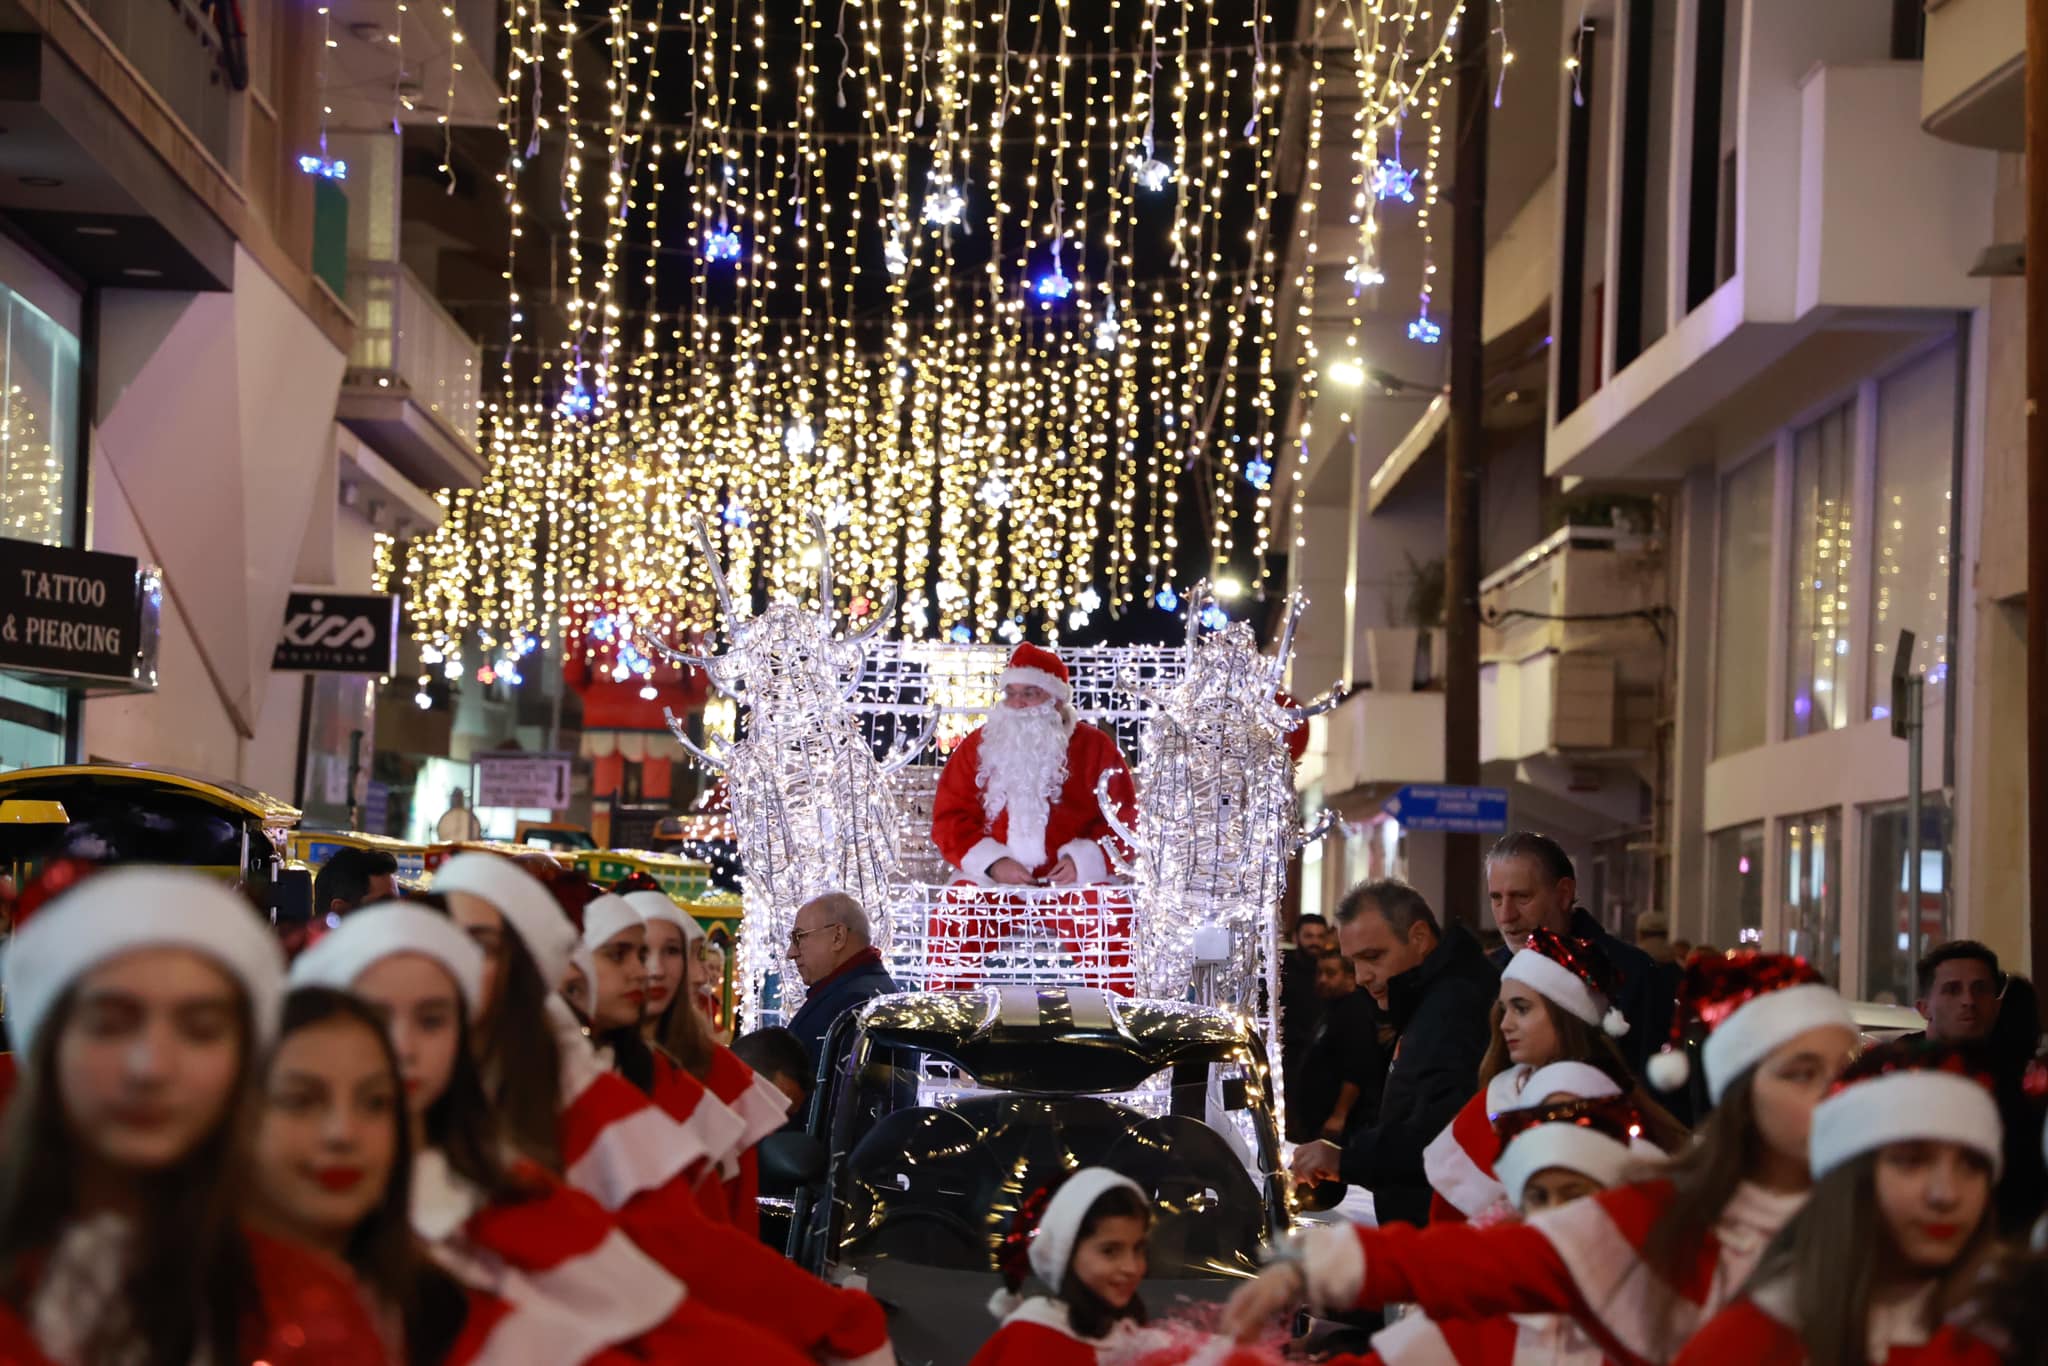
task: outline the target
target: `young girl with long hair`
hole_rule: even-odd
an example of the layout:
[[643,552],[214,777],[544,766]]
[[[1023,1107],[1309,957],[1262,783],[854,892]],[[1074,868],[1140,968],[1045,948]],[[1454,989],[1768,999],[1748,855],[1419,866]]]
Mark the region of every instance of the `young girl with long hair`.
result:
[[[534,1094],[534,1074],[546,1074],[557,1091],[553,1123],[558,1175],[597,1199],[632,1239],[695,1293],[750,1322],[759,1322],[801,1350],[853,1363],[892,1362],[881,1306],[860,1290],[828,1285],[727,1224],[705,1217],[693,1189],[706,1163],[718,1154],[623,1078],[601,1066],[569,1007],[541,983],[561,983],[581,936],[547,885],[516,862],[492,853],[471,853],[452,858],[436,872],[434,890],[445,897],[452,917],[486,952],[480,998],[502,1018],[491,1029],[495,1038],[514,1027],[506,1011],[532,1012],[547,1022],[536,1034],[517,1026],[528,1054],[482,1053],[496,1069],[500,1113],[529,1153],[534,1138],[521,1138],[517,1124],[531,1129],[542,1098]],[[505,1095],[523,1095],[518,1105],[506,1106]]]
[[[788,1097],[770,1081],[757,1075],[731,1048],[714,1040],[707,1015],[696,1006],[708,984],[704,932],[691,916],[659,889],[641,889],[623,892],[624,900],[643,918],[648,952],[648,1013],[668,1046],[657,1046],[657,1053],[697,1079],[743,1126],[735,1142],[719,1159],[721,1185],[716,1198],[717,1212],[747,1233],[759,1236],[757,1143],[786,1125],[790,1107]],[[708,1208],[715,1202],[709,1189],[699,1188]],[[669,978],[679,967],[681,978],[671,985]]]
[[482,994],[483,958],[472,942],[446,917],[417,905],[391,903],[354,912],[292,965],[293,983],[351,991],[379,1010],[390,1034],[403,1079],[414,1146],[411,1224],[437,1262],[475,1295],[470,1314],[477,1325],[459,1359],[480,1362],[587,1362],[613,1351],[663,1361],[762,1359],[792,1365],[804,1358],[767,1334],[704,1307],[624,1233],[592,1198],[565,1185],[530,1159],[503,1160],[503,1144],[487,1107],[466,1035],[468,1018]]
[[279,947],[259,915],[225,885],[188,870],[131,867],[91,874],[17,924],[0,969],[10,1037],[24,1064],[0,1134],[0,1361],[167,1366],[256,1360],[305,1366],[386,1360],[380,1338],[343,1267],[244,1225],[237,1199],[257,1060],[275,1031],[283,977]]
[[403,1078],[383,1021],[367,1003],[340,990],[306,985],[285,998],[280,1034],[265,1067],[252,1169],[256,1222],[279,1236],[322,1251],[351,1267],[374,1309],[391,1357],[415,1364],[449,1361],[468,1318],[466,1292],[424,1254],[410,1223],[412,1149]]
[[[1538,1072],[1525,1093],[1532,1095],[1531,1104],[1502,1112],[1494,1122],[1500,1144],[1495,1170],[1513,1207],[1525,1218],[1553,1210],[1620,1183],[1627,1172],[1656,1150],[1642,1142],[1644,1118],[1629,1100],[1611,1093],[1594,1098],[1533,1099],[1536,1088],[1550,1086],[1548,1067]],[[1600,1346],[1567,1314],[1513,1314],[1480,1319],[1435,1319],[1412,1313],[1373,1337],[1373,1351],[1359,1366],[1600,1366],[1605,1358]]]
[[[1136,1183],[1107,1168],[1083,1168],[1025,1198],[1014,1216],[999,1257],[1004,1283],[989,1304],[1002,1323],[969,1366],[1097,1366],[1103,1350],[1127,1347],[1130,1328],[1146,1323],[1147,1311],[1137,1291],[1147,1271],[1147,1244],[1152,1216],[1150,1201]],[[1031,1276],[1049,1293],[1024,1298],[1020,1291]]]
[[1492,1119],[1505,1111],[1543,1098],[1525,1089],[1536,1070],[1558,1065],[1575,1069],[1572,1083],[1558,1089],[1589,1097],[1631,1092],[1656,1143],[1671,1149],[1683,1144],[1686,1130],[1639,1091],[1615,1042],[1630,1026],[1611,1003],[1619,983],[1613,969],[1596,945],[1538,928],[1507,964],[1492,1013],[1492,1040],[1479,1072],[1479,1090],[1423,1152],[1423,1166],[1433,1189],[1430,1223],[1452,1222],[1513,1209],[1492,1167],[1499,1150]]
[[[1567,1313],[1621,1366],[1669,1362],[1693,1333],[1732,1298],[1769,1242],[1804,1202],[1810,1183],[1806,1137],[1814,1107],[1847,1063],[1858,1038],[1846,1004],[1804,961],[1779,955],[1746,954],[1690,964],[1681,986],[1677,1036],[1689,1025],[1706,1033],[1701,1049],[1709,1092],[1717,1104],[1694,1145],[1655,1173],[1520,1224],[1319,1229],[1297,1243],[1293,1255],[1238,1291],[1225,1315],[1233,1332],[1254,1334],[1272,1313],[1301,1297],[1327,1308],[1371,1307],[1406,1301],[1437,1317],[1482,1317],[1505,1313]],[[1652,1061],[1653,1078],[1669,1089],[1685,1081],[1684,1054],[1668,1051]]]
[[2002,1155],[2002,1124],[1988,1077],[1973,1074],[1956,1050],[1919,1041],[1901,1041],[1874,1048],[1852,1064],[1813,1115],[1810,1148],[1814,1187],[1806,1204],[1767,1249],[1740,1298],[1710,1320],[1678,1357],[1679,1366],[1741,1361],[1781,1363],[1880,1363],[1885,1366],[1974,1361],[1996,1366],[2000,1353],[1943,1318],[1961,1301],[1997,1232],[1992,1195]]

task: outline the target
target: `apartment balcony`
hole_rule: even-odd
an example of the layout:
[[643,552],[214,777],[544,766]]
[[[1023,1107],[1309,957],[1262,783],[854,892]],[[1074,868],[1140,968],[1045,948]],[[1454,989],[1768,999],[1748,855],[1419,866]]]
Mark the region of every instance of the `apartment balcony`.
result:
[[[1597,156],[1577,174],[1564,212],[1590,221],[1559,253],[1553,407],[1545,461],[1552,476],[1666,478],[1755,439],[1755,423],[1788,421],[1799,406],[1953,326],[1955,313],[1985,305],[1989,287],[1969,273],[1991,236],[1995,155],[1942,141],[1922,129],[1922,62],[1889,60],[1890,24],[1868,0],[1801,0],[1798,4],[1733,6],[1725,72],[1681,24],[1674,65],[1693,79],[1647,133],[1603,85],[1589,103],[1609,125],[1587,130],[1593,146],[1609,135],[1624,166],[1633,154],[1660,168],[1658,177],[1606,179]],[[1611,67],[1629,50],[1626,32],[1600,40],[1599,57]],[[1568,101],[1563,115],[1574,134],[1590,116]],[[1702,110],[1724,136],[1692,126]],[[1950,0],[1959,10],[1996,0]]]
[[2020,152],[2024,144],[2023,111],[2025,77],[2025,0],[1927,0],[1920,121],[1927,132],[1955,143]]
[[1329,712],[1311,721],[1310,752],[1299,774],[1303,788],[1318,781],[1325,800],[1332,800],[1357,789],[1444,780],[1444,695],[1440,692],[1398,692],[1367,689],[1354,694]]
[[480,482],[487,468],[477,442],[481,371],[481,349],[439,305],[415,275],[399,263],[358,260],[350,262],[346,300],[359,323],[336,414],[341,422],[421,488],[470,487]]
[[1662,615],[1667,601],[1663,550],[1654,540],[1606,529],[1565,527],[1483,582],[1481,589],[1481,761],[1518,763],[1540,756],[1559,756],[1577,762],[1632,761],[1650,751],[1655,741],[1656,696],[1663,669]]

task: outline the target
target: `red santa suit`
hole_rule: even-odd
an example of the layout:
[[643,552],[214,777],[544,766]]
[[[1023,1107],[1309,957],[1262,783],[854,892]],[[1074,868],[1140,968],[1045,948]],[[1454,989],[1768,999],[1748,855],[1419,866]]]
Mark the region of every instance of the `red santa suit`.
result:
[[1555,1063],[1538,1070],[1518,1064],[1497,1075],[1461,1109],[1446,1128],[1423,1150],[1423,1167],[1433,1189],[1430,1223],[1460,1222],[1491,1213],[1513,1213],[1506,1189],[1494,1171],[1502,1146],[1493,1121],[1499,1115],[1524,1103],[1561,1093],[1588,1098],[1620,1095],[1620,1087],[1600,1069],[1585,1063]]
[[973,1357],[969,1366],[1100,1366],[1106,1350],[1122,1349],[1134,1326],[1124,1320],[1107,1338],[1084,1338],[1073,1328],[1065,1302],[1046,1297],[1035,1297],[1024,1301],[1005,1318],[1001,1326]]
[[[1675,1366],[1720,1366],[1724,1363],[1765,1363],[1769,1366],[1802,1366],[1810,1359],[1790,1310],[1789,1295],[1774,1299],[1769,1286],[1756,1298],[1746,1298],[1728,1306],[1707,1323],[1679,1355]],[[1872,1311],[1867,1331],[1867,1357],[1871,1366],[2002,1366],[2004,1355],[1960,1326],[1946,1323],[1930,1333],[1925,1324],[1926,1295]]]
[[1329,1309],[1412,1303],[1434,1319],[1479,1318],[1525,1313],[1570,1314],[1620,1366],[1669,1362],[1691,1335],[1735,1296],[1769,1242],[1804,1202],[1804,1193],[1782,1194],[1745,1182],[1738,1186],[1676,1284],[1666,1283],[1642,1258],[1650,1231],[1674,1198],[1670,1182],[1655,1181],[1610,1189],[1519,1224],[1318,1228],[1307,1235],[1304,1271],[1312,1303]]
[[1334,1358],[1329,1366],[1601,1366],[1606,1358],[1598,1343],[1569,1317],[1561,1315],[1510,1315],[1481,1320],[1434,1320],[1422,1314],[1411,1314],[1373,1336],[1373,1352],[1362,1358]]
[[[982,753],[986,726],[970,734],[952,753],[942,774],[934,802],[932,836],[942,856],[970,882],[993,886],[988,870],[998,859],[1011,858],[1035,878],[1045,878],[1062,856],[1074,861],[1077,886],[1105,882],[1111,878],[1107,841],[1113,836],[1097,797],[1098,780],[1109,774],[1109,795],[1127,826],[1135,818],[1135,796],[1129,770],[1113,738],[1090,724],[1073,723],[1065,752],[1064,775],[1056,790],[1005,802],[1001,780],[983,770]],[[1028,644],[1018,646],[999,682],[1038,687],[1070,706],[1072,693],[1065,665],[1050,651]]]
[[756,1147],[765,1138],[786,1126],[791,1106],[790,1098],[769,1080],[756,1074],[728,1046],[716,1045],[707,1084],[713,1096],[746,1124],[737,1145],[722,1157],[720,1171],[723,1202],[730,1223],[752,1236],[759,1237],[759,1162]]

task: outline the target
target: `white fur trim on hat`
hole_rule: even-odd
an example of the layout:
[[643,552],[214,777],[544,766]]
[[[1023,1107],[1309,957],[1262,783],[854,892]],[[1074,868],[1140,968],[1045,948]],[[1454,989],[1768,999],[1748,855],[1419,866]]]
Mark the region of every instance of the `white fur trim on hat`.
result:
[[1810,1168],[1816,1180],[1854,1157],[1897,1142],[1921,1140],[1956,1143],[1984,1154],[1996,1174],[2002,1165],[2002,1121],[1990,1089],[1967,1076],[1925,1069],[1905,1069],[1852,1082],[1822,1100],[1814,1110],[1809,1141]]
[[[594,955],[589,945],[579,941],[570,955],[570,966],[573,971],[580,974],[587,988],[591,991],[595,991],[595,982]],[[556,985],[554,989],[558,991],[566,987],[569,975],[565,973],[563,982]]]
[[247,997],[257,1044],[267,1044],[276,1034],[284,977],[282,951],[262,915],[225,883],[188,869],[130,866],[93,874],[24,921],[8,942],[0,962],[0,992],[4,992],[7,1032],[18,1057],[31,1057],[38,1030],[57,1001],[86,974],[110,960],[141,949],[184,948],[210,959],[234,977]]
[[663,921],[674,925],[681,930],[686,945],[693,944],[705,938],[706,933],[701,924],[664,892],[644,890],[625,894],[624,900],[634,908],[645,922]]
[[622,895],[606,894],[593,899],[584,909],[584,924],[581,939],[585,947],[596,950],[624,931],[642,927],[645,923],[640,911]]
[[[1612,1010],[1611,1004],[1603,995],[1595,993],[1580,977],[1562,964],[1535,949],[1525,948],[1516,953],[1502,973],[1503,980],[1513,980],[1525,983],[1555,1005],[1588,1024],[1600,1027]],[[1618,1031],[1610,1029],[1610,1033],[1625,1033],[1628,1025],[1623,1020]]]
[[1067,1270],[1083,1220],[1099,1198],[1113,1189],[1127,1189],[1150,1203],[1142,1188],[1128,1177],[1105,1167],[1081,1168],[1065,1181],[1049,1202],[1032,1239],[1027,1259],[1036,1277],[1048,1288],[1057,1290]]
[[1522,1085],[1515,1105],[1502,1108],[1533,1108],[1542,1104],[1552,1095],[1563,1094],[1582,1099],[1593,1099],[1620,1096],[1621,1089],[1611,1076],[1592,1064],[1575,1061],[1550,1063],[1532,1072]]
[[1833,988],[1819,983],[1805,983],[1760,994],[1734,1010],[1713,1030],[1703,1045],[1702,1056],[1711,1101],[1718,1103],[1729,1084],[1780,1045],[1812,1029],[1834,1025],[1854,1032],[1854,1022],[1847,1005]]
[[430,889],[437,894],[460,892],[480,897],[497,909],[532,957],[550,991],[564,979],[577,937],[575,926],[562,911],[545,884],[507,857],[487,852],[466,852],[452,857],[435,872]]
[[324,935],[295,960],[288,976],[292,986],[326,986],[347,992],[365,971],[386,958],[406,953],[423,955],[442,967],[457,985],[465,1011],[473,1016],[482,1000],[485,962],[481,949],[445,914],[400,901],[368,906],[347,914],[336,928]]
[[1619,1184],[1632,1163],[1647,1155],[1644,1144],[1626,1144],[1585,1126],[1563,1123],[1546,1123],[1533,1126],[1516,1135],[1495,1161],[1495,1174],[1507,1190],[1510,1202],[1519,1208],[1528,1179],[1542,1171],[1558,1167],[1580,1174],[1607,1188]]
[[1026,667],[1009,667],[997,679],[999,688],[1015,685],[1036,687],[1063,701],[1071,703],[1072,691],[1070,684],[1043,670]]

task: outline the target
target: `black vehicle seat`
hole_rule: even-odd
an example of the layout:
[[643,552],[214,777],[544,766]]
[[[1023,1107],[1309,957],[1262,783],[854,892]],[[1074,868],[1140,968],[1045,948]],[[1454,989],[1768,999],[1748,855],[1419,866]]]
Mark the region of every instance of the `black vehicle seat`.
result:
[[856,1146],[848,1158],[845,1256],[886,1257],[919,1265],[979,1269],[992,1268],[994,1239],[986,1226],[986,1215],[1000,1181],[999,1168],[971,1123],[948,1110],[916,1106],[886,1115]]
[[1152,1261],[1159,1268],[1236,1267],[1249,1273],[1257,1270],[1264,1223],[1264,1203],[1259,1188],[1228,1141],[1205,1123],[1185,1116],[1170,1115],[1145,1119],[1121,1139],[1105,1157],[1104,1164],[1130,1176],[1153,1195],[1157,1213],[1151,1235]]

